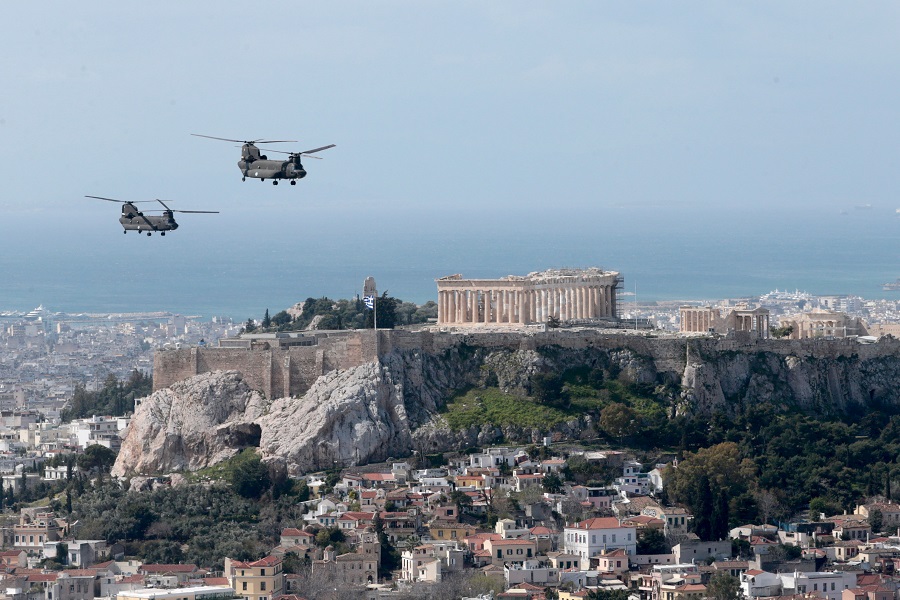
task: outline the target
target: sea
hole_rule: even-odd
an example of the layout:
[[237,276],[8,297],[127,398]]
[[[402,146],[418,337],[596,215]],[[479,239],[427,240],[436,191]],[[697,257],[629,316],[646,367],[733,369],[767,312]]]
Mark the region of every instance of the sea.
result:
[[260,318],[267,309],[272,314],[311,297],[350,298],[360,293],[365,277],[374,276],[379,292],[419,304],[436,299],[436,278],[457,273],[469,278],[494,278],[553,268],[597,266],[622,273],[625,287],[639,302],[659,300],[711,300],[759,295],[775,289],[805,291],[816,295],[853,294],[869,298],[900,298],[900,292],[882,291],[882,284],[900,278],[900,218],[893,207],[754,207],[612,206],[572,209],[565,206],[531,207],[471,207],[459,212],[423,205],[417,208],[343,211],[331,206],[300,217],[296,211],[281,215],[266,211],[233,217],[180,219],[182,227],[165,237],[124,235],[115,219],[97,221],[23,213],[7,215],[0,226],[0,311],[26,311],[40,305],[53,312],[170,312],[201,317]]

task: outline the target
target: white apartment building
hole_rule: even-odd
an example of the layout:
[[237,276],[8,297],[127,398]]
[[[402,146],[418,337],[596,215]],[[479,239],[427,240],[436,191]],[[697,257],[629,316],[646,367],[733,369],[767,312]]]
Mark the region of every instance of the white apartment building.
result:
[[843,590],[857,587],[857,574],[852,572],[797,572],[778,574],[782,581],[783,594],[807,594],[811,592],[819,592],[828,600],[841,600]]
[[563,538],[565,552],[582,557],[582,566],[585,570],[589,565],[588,559],[602,552],[620,549],[624,550],[626,554],[631,555],[636,554],[636,528],[622,526],[617,518],[610,517],[588,519],[577,524],[565,527]]
[[121,439],[118,432],[127,426],[127,419],[114,417],[94,416],[89,418],[75,420],[70,424],[72,441],[83,450],[91,445],[98,444],[117,451],[121,444]]

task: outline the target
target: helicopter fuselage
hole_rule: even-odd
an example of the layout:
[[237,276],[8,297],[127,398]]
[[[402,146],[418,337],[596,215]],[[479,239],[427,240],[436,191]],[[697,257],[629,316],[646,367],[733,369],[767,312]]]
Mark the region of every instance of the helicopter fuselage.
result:
[[243,175],[247,177],[262,179],[301,179],[305,177],[307,173],[300,162],[289,160],[285,161],[264,159],[260,158],[255,160],[249,161],[242,159],[237,164]]
[[170,212],[166,211],[161,215],[145,215],[141,212],[132,204],[125,204],[122,208],[122,214],[119,220],[125,231],[152,232],[156,231],[161,232],[169,231],[177,229],[178,225]]

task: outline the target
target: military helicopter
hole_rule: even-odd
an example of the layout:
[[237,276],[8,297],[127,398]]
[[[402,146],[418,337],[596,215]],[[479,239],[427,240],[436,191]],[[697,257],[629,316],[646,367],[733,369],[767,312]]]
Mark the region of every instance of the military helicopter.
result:
[[289,155],[287,160],[269,160],[266,155],[260,155],[260,148],[255,144],[286,143],[292,143],[297,141],[289,140],[265,140],[261,139],[246,141],[223,138],[198,134],[190,134],[194,136],[242,144],[242,159],[237,163],[243,175],[241,181],[245,181],[247,177],[258,178],[262,181],[270,178],[273,184],[277,185],[280,178],[290,180],[291,185],[296,185],[296,180],[305,177],[307,173],[301,162],[301,156],[319,159],[311,154],[335,147],[334,144],[299,152],[285,152],[277,150],[265,150]]
[[[124,201],[102,197],[86,195],[85,197],[118,203],[122,204],[122,212],[119,222],[123,225],[125,235],[130,230],[135,230],[139,233],[146,231],[148,237],[155,231],[159,232],[161,236],[165,236],[166,232],[177,229],[178,225],[174,218],[174,213],[206,213],[215,214],[219,212],[217,211],[172,210],[162,200],[138,201]],[[138,203],[146,203],[159,202],[165,210],[155,210],[146,212],[161,212],[161,215],[146,215],[135,206]]]

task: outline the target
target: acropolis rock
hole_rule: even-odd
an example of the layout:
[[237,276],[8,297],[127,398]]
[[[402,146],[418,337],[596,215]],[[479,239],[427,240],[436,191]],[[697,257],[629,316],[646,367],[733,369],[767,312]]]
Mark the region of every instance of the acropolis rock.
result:
[[[378,361],[364,356],[371,349],[372,332],[352,332],[329,346],[280,349],[189,349],[164,352],[165,361],[157,360],[153,380],[169,381],[187,377],[153,393],[138,407],[113,471],[116,475],[155,475],[204,467],[226,459],[244,447],[257,447],[264,460],[280,462],[293,474],[409,456],[414,449],[433,453],[499,442],[528,443],[554,432],[564,439],[574,439],[595,425],[586,415],[556,426],[552,432],[480,424],[464,430],[450,431],[439,410],[457,390],[490,386],[523,397],[529,394],[531,377],[538,372],[560,372],[577,367],[614,366],[619,380],[665,391],[669,414],[707,416],[716,412],[736,412],[761,401],[786,409],[835,415],[873,405],[900,407],[900,341],[889,337],[867,346],[851,340],[742,340],[615,333],[587,329],[524,333],[382,332]],[[192,375],[191,370],[215,369],[216,365],[242,366],[242,373],[224,369]],[[304,389],[268,399],[267,391]]]

